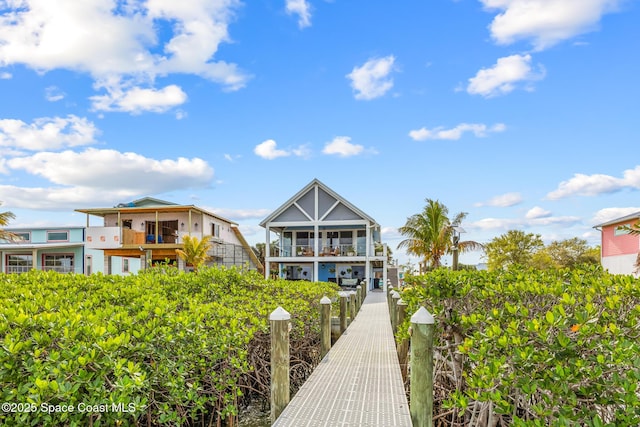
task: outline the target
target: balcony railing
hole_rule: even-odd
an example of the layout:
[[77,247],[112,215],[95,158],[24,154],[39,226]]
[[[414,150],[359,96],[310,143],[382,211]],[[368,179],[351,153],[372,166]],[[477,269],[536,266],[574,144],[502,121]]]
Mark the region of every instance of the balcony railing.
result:
[[[276,248],[271,255],[277,257],[306,257],[321,256],[325,257],[338,256],[354,257],[353,256],[361,257],[366,255],[366,247],[363,245],[341,244],[340,245],[326,246],[321,247],[318,254],[315,253],[313,246],[307,245],[286,245],[281,248]],[[371,246],[370,251],[370,256],[381,256],[382,249],[377,249]]]

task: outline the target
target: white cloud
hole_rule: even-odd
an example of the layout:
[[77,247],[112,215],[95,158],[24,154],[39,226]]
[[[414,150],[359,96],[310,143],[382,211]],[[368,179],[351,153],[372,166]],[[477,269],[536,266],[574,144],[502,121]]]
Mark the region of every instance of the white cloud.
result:
[[480,202],[475,204],[475,206],[480,207],[485,206],[506,207],[510,207],[519,204],[523,201],[521,194],[516,192],[508,193],[496,196],[485,202]]
[[594,30],[604,14],[615,10],[620,0],[481,0],[487,9],[502,11],[494,19],[490,26],[491,34],[498,44],[510,44],[516,41],[524,39],[531,40],[536,50],[542,50],[574,36]]
[[[5,3],[4,13],[0,14],[0,65],[22,64],[42,73],[54,69],[68,69],[89,74],[95,79],[97,88],[118,86],[123,91],[149,86],[151,90],[156,77],[173,73],[194,74],[218,83],[228,90],[236,90],[244,86],[249,77],[238,69],[236,65],[215,59],[219,44],[230,41],[227,28],[241,2],[237,0],[212,1],[208,0],[173,1],[161,0],[118,2],[103,0],[60,0],[55,2],[30,0]],[[166,42],[160,42],[159,31],[167,31],[171,34]],[[164,111],[152,103],[154,111]],[[146,104],[140,101],[138,109]],[[127,105],[121,105],[126,112]]]
[[322,153],[330,155],[337,155],[341,157],[348,157],[360,154],[364,151],[364,146],[357,144],[353,144],[350,142],[351,138],[344,136],[340,136],[333,139],[333,140],[325,144]]
[[391,55],[381,58],[371,59],[360,67],[354,67],[351,73],[345,76],[351,80],[351,85],[355,93],[355,99],[369,100],[383,96],[387,92],[393,87],[393,79],[389,77],[390,73],[394,70],[394,66],[395,57]]
[[43,210],[51,211],[58,210],[63,210],[68,211],[70,206],[100,206],[114,204],[123,200],[130,200],[145,193],[137,193],[135,187],[115,189],[117,188],[102,191],[97,191],[90,187],[53,187],[49,188],[41,187],[36,187],[28,188],[9,185],[0,185],[0,200],[4,201],[7,207],[24,209]]
[[271,139],[266,140],[254,147],[254,153],[260,157],[271,160],[281,157],[287,157],[293,155],[298,157],[307,158],[311,155],[311,151],[307,144],[300,145],[300,146],[288,149],[279,149],[275,140]]
[[64,99],[65,95],[60,89],[55,86],[50,86],[45,89],[45,99],[51,102],[56,102],[61,100]]
[[597,211],[591,221],[594,225],[603,223],[633,214],[640,212],[640,207],[630,207],[618,208],[614,207],[612,208],[607,208]]
[[494,66],[490,68],[481,69],[474,77],[469,79],[469,84],[467,87],[467,93],[491,97],[508,93],[514,90],[519,84],[524,83],[526,88],[530,88],[531,83],[544,77],[545,72],[541,65],[536,73],[531,66],[531,57],[528,53],[527,55],[512,55],[507,57],[499,58]]
[[298,15],[298,24],[301,29],[307,27],[311,26],[311,13],[310,11],[311,7],[309,3],[305,0],[286,0],[286,12],[291,15]]
[[117,111],[138,114],[145,111],[158,112],[164,112],[187,101],[187,95],[177,85],[170,85],[158,90],[152,88],[146,89],[136,87],[126,90],[119,88],[111,88],[106,95],[97,95],[90,98],[93,104],[92,108],[97,111]]
[[51,183],[62,186],[87,187],[100,191],[123,190],[129,188],[134,189],[138,194],[159,193],[192,187],[208,187],[213,177],[213,170],[204,160],[197,158],[189,159],[185,158],[157,160],[129,152],[122,153],[115,150],[101,150],[90,148],[82,152],[66,151],[57,153],[49,152],[42,152],[26,157],[17,157],[7,161],[8,167],[47,179]]
[[469,230],[501,230],[506,231],[512,229],[517,229],[533,227],[556,226],[560,226],[567,227],[581,222],[581,218],[576,216],[560,216],[556,217],[550,216],[542,216],[544,217],[506,218],[486,218],[473,222],[465,224],[465,228]]
[[188,159],[184,158],[157,160],[144,157],[134,153],[123,153],[113,150],[99,150],[90,148],[82,152],[65,151],[60,153],[40,152],[32,156],[18,157],[6,161],[5,166],[13,170],[22,170],[29,174],[46,179],[53,186],[23,187],[12,185],[0,185],[0,200],[6,201],[7,206],[29,209],[67,209],[71,205],[101,205],[145,195],[190,188],[204,188],[210,186],[214,170],[204,161],[198,158]]
[[409,136],[416,141],[433,140],[459,140],[465,132],[471,132],[477,137],[486,137],[488,133],[501,132],[506,130],[506,126],[500,123],[490,127],[484,124],[474,124],[462,123],[451,129],[444,129],[443,127],[439,127],[432,129],[423,128],[416,130],[409,131]]
[[622,178],[617,178],[609,175],[601,174],[586,175],[584,174],[575,174],[571,179],[561,182],[557,189],[547,194],[547,198],[553,200],[565,198],[576,195],[585,196],[593,196],[620,191],[626,188],[636,190],[640,190],[640,165],[633,169],[625,170]]
[[12,78],[12,74],[7,72],[0,72],[0,79],[5,79],[7,80]]
[[95,138],[99,132],[93,123],[84,118],[70,115],[65,118],[56,117],[52,118],[37,118],[31,125],[20,120],[6,119],[0,121],[0,148],[5,147],[21,150],[37,151],[44,150],[53,150],[61,148],[95,144]]
[[275,159],[279,157],[286,157],[292,155],[289,151],[278,149],[276,141],[269,139],[257,145],[254,149],[254,153],[260,157],[270,160]]
[[547,218],[551,216],[552,212],[548,210],[542,208],[542,207],[537,206],[532,208],[526,213],[525,218],[531,220],[536,219]]

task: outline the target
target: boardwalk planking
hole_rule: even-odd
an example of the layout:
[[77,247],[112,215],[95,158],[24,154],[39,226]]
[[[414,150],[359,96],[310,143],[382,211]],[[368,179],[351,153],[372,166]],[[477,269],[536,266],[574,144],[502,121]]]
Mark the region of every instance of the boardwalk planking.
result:
[[365,427],[408,426],[412,425],[394,342],[385,295],[383,292],[370,292],[364,302],[361,310],[343,336],[339,339],[291,401],[273,425],[278,427],[353,426]]

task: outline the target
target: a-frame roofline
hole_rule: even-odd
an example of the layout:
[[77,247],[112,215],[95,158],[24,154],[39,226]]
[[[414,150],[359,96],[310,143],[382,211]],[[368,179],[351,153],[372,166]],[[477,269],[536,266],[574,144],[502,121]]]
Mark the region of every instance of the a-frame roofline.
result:
[[370,226],[379,226],[379,224],[370,216],[364,212],[316,178],[309,183],[283,204],[260,223],[260,226],[265,227],[295,203],[299,199],[310,191],[316,186],[337,200],[342,204],[364,220],[368,221]]
[[627,222],[631,220],[636,220],[640,219],[640,211],[622,217],[616,218],[600,224],[594,226],[593,228],[597,228],[616,224],[624,222]]

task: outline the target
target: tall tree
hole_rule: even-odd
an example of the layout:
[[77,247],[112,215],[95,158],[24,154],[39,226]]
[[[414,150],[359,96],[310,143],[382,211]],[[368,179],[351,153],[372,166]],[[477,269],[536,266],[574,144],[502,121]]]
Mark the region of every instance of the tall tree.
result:
[[493,239],[485,245],[485,250],[488,261],[488,266],[489,270],[502,269],[517,265],[526,266],[531,266],[534,258],[534,254],[545,246],[540,235],[536,234],[528,233],[518,230],[510,230],[506,233]]
[[[454,246],[452,239],[455,227],[458,227],[467,215],[467,213],[457,213],[451,221],[448,215],[448,208],[438,200],[426,199],[426,205],[419,214],[415,214],[408,218],[404,226],[399,228],[399,232],[407,238],[398,244],[398,248],[406,248],[407,253],[421,257],[420,270],[436,268],[441,267],[441,259],[445,254],[452,253]],[[474,241],[459,241],[457,247],[461,253],[472,250],[482,249],[483,245]]]
[[9,224],[10,220],[14,219],[15,215],[11,211],[0,212],[0,239],[5,240],[14,240],[18,238],[15,234],[5,230],[4,228]]
[[181,259],[185,261],[186,264],[193,267],[196,272],[199,268],[203,266],[209,258],[208,252],[209,252],[212,246],[210,239],[211,236],[203,236],[202,240],[196,237],[186,235],[183,239],[183,249],[176,249],[176,252]]

